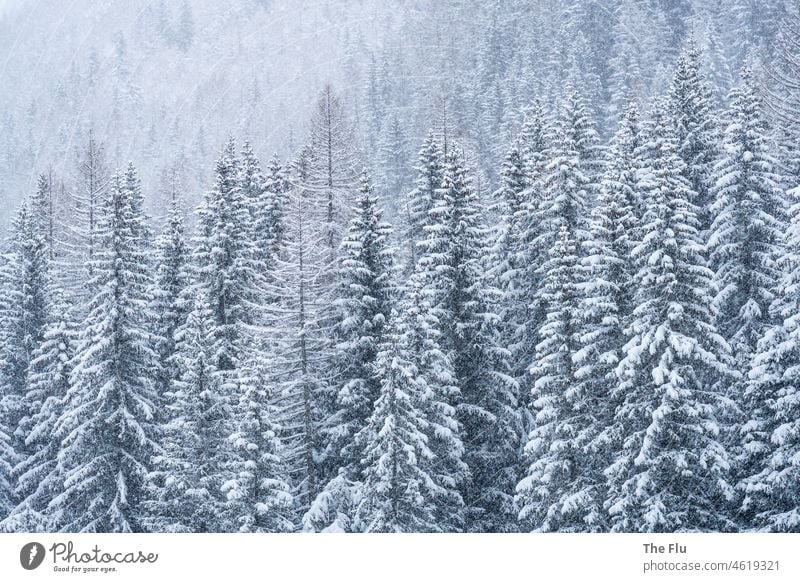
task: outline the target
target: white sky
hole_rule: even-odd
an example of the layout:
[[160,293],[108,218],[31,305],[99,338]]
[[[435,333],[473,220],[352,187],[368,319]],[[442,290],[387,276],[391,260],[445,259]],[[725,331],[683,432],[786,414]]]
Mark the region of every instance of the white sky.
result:
[[20,2],[24,0],[0,0],[0,15],[5,13],[6,10],[12,5]]

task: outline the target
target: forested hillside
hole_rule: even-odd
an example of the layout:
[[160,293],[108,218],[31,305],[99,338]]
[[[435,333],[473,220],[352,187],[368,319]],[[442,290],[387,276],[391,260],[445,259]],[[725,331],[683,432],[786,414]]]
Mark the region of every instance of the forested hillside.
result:
[[[9,229],[0,254],[0,531],[181,532],[543,532],[800,531],[800,16],[795,2],[609,2],[279,2],[244,0],[225,8],[213,2],[79,3],[69,12],[46,0],[11,7],[0,21],[0,51],[8,57],[0,71],[0,190]],[[59,44],[35,47],[47,35]]]

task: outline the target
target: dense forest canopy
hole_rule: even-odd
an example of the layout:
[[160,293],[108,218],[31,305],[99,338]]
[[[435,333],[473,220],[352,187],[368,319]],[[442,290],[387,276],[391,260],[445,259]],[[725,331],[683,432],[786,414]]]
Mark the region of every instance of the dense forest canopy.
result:
[[8,231],[0,255],[0,531],[191,532],[530,532],[800,531],[800,284],[800,17],[797,2],[518,2],[234,2],[77,2],[70,12],[47,0],[6,5],[0,28],[5,60],[0,87],[0,182]]

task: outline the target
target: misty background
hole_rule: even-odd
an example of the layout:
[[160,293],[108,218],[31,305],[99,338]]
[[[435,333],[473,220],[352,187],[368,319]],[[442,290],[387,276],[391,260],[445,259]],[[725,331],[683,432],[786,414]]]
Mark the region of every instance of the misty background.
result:
[[265,0],[116,0],[0,0],[0,231],[4,232],[19,201],[34,189],[38,174],[49,173],[62,192],[75,188],[78,163],[92,129],[111,167],[124,167],[130,159],[141,169],[144,190],[151,213],[163,214],[166,185],[178,182],[192,206],[207,188],[216,155],[229,135],[251,142],[258,157],[292,159],[307,139],[307,124],[320,90],[329,82],[342,97],[355,133],[362,163],[371,169],[390,214],[398,192],[412,187],[410,172],[395,178],[391,189],[381,180],[381,169],[390,148],[397,167],[410,166],[428,128],[446,126],[459,138],[478,174],[477,186],[483,194],[497,185],[496,169],[526,107],[538,98],[547,106],[573,85],[589,100],[604,137],[614,131],[619,104],[630,93],[643,102],[665,90],[679,50],[692,35],[703,50],[705,72],[719,101],[725,96],[739,67],[747,60],[756,70],[769,59],[777,27],[789,4],[781,1],[613,0],[590,2],[497,0],[485,2],[459,2],[447,0],[304,0],[288,2]]

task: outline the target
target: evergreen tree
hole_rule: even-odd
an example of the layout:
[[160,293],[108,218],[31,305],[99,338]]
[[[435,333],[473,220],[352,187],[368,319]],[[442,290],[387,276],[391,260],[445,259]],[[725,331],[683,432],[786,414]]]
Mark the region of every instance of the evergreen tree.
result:
[[[532,377],[529,371],[531,356],[535,351],[539,329],[544,320],[544,306],[537,295],[543,283],[540,268],[548,258],[549,248],[545,246],[546,238],[542,236],[547,221],[545,216],[547,209],[544,183],[551,130],[548,126],[541,104],[537,101],[527,113],[520,133],[518,146],[524,174],[520,177],[518,163],[515,159],[508,168],[511,191],[515,193],[521,185],[520,180],[524,180],[524,190],[513,198],[519,197],[519,207],[508,219],[510,236],[506,245],[509,255],[505,260],[499,260],[497,280],[503,295],[504,310],[500,316],[506,326],[507,342],[511,355],[512,372],[519,384],[519,399],[525,425],[524,433],[529,432],[531,421],[528,404],[532,386]],[[515,207],[515,203],[508,206],[509,213]]]
[[607,473],[609,480],[608,508],[613,531],[728,531],[735,528],[726,509],[734,494],[729,481],[729,456],[720,439],[725,427],[719,426],[729,407],[724,395],[725,382],[731,377],[728,346],[714,329],[711,301],[714,290],[711,271],[706,267],[697,228],[697,215],[689,182],[683,177],[683,164],[678,156],[676,143],[660,107],[655,113],[647,145],[646,167],[642,169],[640,185],[646,192],[646,208],[642,224],[642,239],[632,253],[639,267],[633,282],[636,289],[636,305],[626,331],[630,339],[623,349],[623,358],[617,369],[620,404],[616,411],[611,433],[619,435],[619,444]]
[[265,181],[263,194],[259,206],[259,214],[255,223],[256,228],[255,243],[262,252],[276,253],[282,247],[285,234],[284,215],[287,194],[291,187],[289,179],[282,165],[277,157],[273,157],[268,168],[268,173]]
[[19,502],[2,527],[11,531],[48,531],[53,524],[49,523],[46,510],[49,503],[60,491],[62,476],[56,467],[60,443],[55,437],[57,422],[64,410],[64,401],[69,391],[76,335],[68,318],[70,312],[60,289],[54,289],[48,311],[48,316],[42,342],[33,353],[27,372],[27,391],[25,398],[28,414],[20,421],[19,429],[25,436],[25,445],[28,454],[14,468],[16,487],[15,494]]
[[157,397],[150,374],[156,360],[145,316],[149,275],[143,234],[146,230],[136,192],[128,187],[129,181],[117,174],[103,206],[100,225],[101,242],[92,267],[94,276],[90,284],[94,293],[78,344],[64,411],[56,424],[56,436],[62,440],[55,471],[63,475],[63,489],[48,505],[60,531],[127,532],[141,530],[143,489],[151,458],[158,448],[154,440],[153,416]]
[[164,397],[169,418],[163,427],[163,448],[153,459],[153,470],[148,476],[148,492],[146,526],[149,531],[166,532],[216,532],[236,529],[227,520],[227,503],[221,487],[231,478],[228,466],[232,460],[231,448],[227,438],[231,431],[231,414],[230,397],[222,375],[216,367],[213,330],[215,325],[213,312],[202,294],[196,293],[185,325],[178,331],[175,359],[178,375]]
[[24,427],[19,426],[21,421],[35,412],[32,404],[25,399],[28,388],[26,378],[34,352],[42,342],[48,314],[48,289],[50,277],[50,266],[44,218],[42,206],[34,195],[30,205],[23,203],[14,221],[13,228],[12,250],[5,268],[4,283],[0,300],[0,321],[3,325],[3,340],[0,346],[0,410],[5,416],[5,424],[10,427],[13,447],[18,455],[26,456],[29,452],[25,442],[27,435]]
[[231,478],[222,485],[222,491],[226,494],[229,504],[227,511],[230,515],[234,526],[241,532],[287,532],[293,529],[290,511],[293,503],[289,485],[283,480],[281,456],[281,447],[278,437],[279,430],[275,423],[277,413],[268,390],[259,384],[258,379],[248,375],[246,368],[238,371],[237,386],[239,398],[233,412],[237,430],[229,437],[233,446],[232,459],[228,467],[232,474]]
[[800,432],[798,425],[798,369],[796,364],[800,350],[798,311],[800,304],[800,206],[797,200],[800,193],[795,189],[794,202],[790,209],[791,223],[784,238],[784,251],[777,261],[782,275],[771,310],[776,322],[759,341],[749,374],[744,395],[749,419],[745,425],[745,449],[749,462],[745,466],[740,483],[744,495],[742,506],[744,526],[771,531],[800,532],[800,495],[798,491],[798,450],[800,446]]
[[574,531],[583,527],[584,511],[591,515],[596,509],[582,507],[582,502],[591,506],[593,502],[581,488],[592,485],[580,480],[581,465],[586,463],[581,447],[582,431],[590,427],[583,426],[576,414],[581,408],[591,406],[584,394],[575,390],[575,368],[573,357],[577,350],[577,336],[579,324],[577,285],[580,280],[576,243],[565,223],[561,228],[558,241],[551,251],[551,259],[542,267],[545,273],[542,299],[546,308],[546,319],[539,332],[540,342],[536,345],[535,361],[530,370],[535,379],[531,397],[534,414],[534,427],[530,433],[525,451],[530,463],[527,477],[517,486],[521,522],[543,531]]
[[419,248],[421,253],[414,276],[419,279],[422,296],[430,302],[441,327],[442,346],[452,363],[460,396],[456,402],[457,419],[462,428],[466,462],[473,478],[462,486],[462,495],[471,513],[471,525],[477,531],[492,531],[507,528],[513,508],[513,490],[516,480],[516,457],[519,438],[519,420],[517,412],[517,384],[509,375],[507,350],[499,345],[499,321],[494,311],[496,295],[484,276],[482,266],[487,248],[485,232],[480,223],[481,209],[478,198],[467,175],[462,154],[451,144],[451,155],[441,188],[437,190]]
[[670,112],[675,131],[678,154],[684,163],[684,175],[695,195],[695,199],[691,201],[697,208],[699,233],[704,236],[711,226],[713,218],[710,206],[714,201],[712,190],[714,180],[711,174],[717,154],[718,139],[711,92],[701,71],[701,52],[692,37],[679,57],[670,88],[669,99]]
[[367,444],[363,460],[364,483],[355,517],[356,529],[367,532],[431,532],[439,529],[434,517],[435,508],[431,492],[437,487],[426,468],[434,456],[428,446],[428,440],[425,434],[426,422],[417,408],[420,398],[415,368],[406,356],[396,332],[390,331],[385,344],[378,355],[378,366],[381,388],[373,413],[359,440]]
[[[10,513],[14,505],[13,488],[11,477],[12,468],[16,461],[16,455],[11,447],[9,433],[4,427],[0,420],[0,520],[4,520]],[[7,531],[2,521],[0,521],[0,531]]]
[[378,182],[383,185],[384,195],[384,200],[390,204],[402,199],[402,195],[407,189],[412,179],[409,173],[410,159],[408,141],[405,130],[396,115],[392,115],[391,120],[382,131],[378,147]]
[[171,201],[167,217],[162,232],[155,242],[156,260],[155,284],[151,292],[151,310],[156,320],[154,334],[157,342],[156,349],[159,359],[157,391],[161,395],[170,390],[172,383],[177,377],[178,373],[174,359],[176,348],[175,334],[185,322],[191,306],[188,296],[190,283],[189,251],[185,239],[184,217],[179,198],[175,197]]
[[748,70],[743,70],[743,86],[733,90],[730,96],[731,110],[723,144],[723,154],[714,169],[714,187],[713,222],[708,243],[719,289],[715,302],[718,311],[717,327],[732,347],[737,360],[746,365],[764,331],[770,324],[769,307],[773,299],[778,276],[775,265],[781,234],[785,225],[785,208],[775,170],[776,164],[766,140],[768,129],[762,115],[760,100]]
[[[774,322],[770,309],[780,277],[776,264],[779,254],[779,246],[785,226],[785,204],[776,171],[777,166],[765,137],[768,131],[761,109],[761,101],[747,69],[742,72],[742,86],[731,91],[728,125],[722,147],[723,155],[714,168],[714,217],[709,243],[719,291],[715,299],[718,329],[729,343],[745,379],[731,391],[739,407],[739,432],[732,452],[736,457],[738,475],[746,480],[739,485],[747,492],[747,478],[760,472],[772,447],[770,429],[770,401],[774,396],[768,388],[763,394],[757,385],[745,386],[748,368],[760,342]],[[754,511],[764,511],[756,508],[745,493],[742,519],[744,523],[751,523]]]
[[416,187],[409,192],[404,202],[403,217],[407,231],[405,235],[409,248],[409,263],[412,269],[416,263],[419,252],[417,246],[424,236],[424,230],[430,220],[430,212],[437,196],[436,192],[441,186],[443,163],[441,150],[433,132],[430,131],[418,156]]
[[429,448],[434,455],[428,472],[437,487],[431,491],[435,505],[434,516],[441,531],[450,532],[463,531],[466,525],[466,507],[461,491],[470,478],[469,468],[464,460],[465,448],[462,439],[462,428],[456,417],[456,405],[461,398],[453,366],[440,345],[442,324],[437,318],[429,301],[424,298],[424,289],[413,278],[406,289],[400,306],[402,314],[399,318],[398,329],[402,339],[402,344],[417,372],[416,378],[420,392],[420,401],[417,405],[427,424],[426,434]]
[[256,289],[258,270],[249,230],[251,224],[247,202],[240,184],[240,162],[236,155],[235,144],[232,137],[223,149],[216,163],[216,173],[214,186],[206,195],[198,212],[199,234],[194,250],[195,282],[207,297],[214,316],[215,324],[210,332],[214,334],[216,365],[217,369],[223,372],[234,370],[240,360],[244,359],[250,339],[247,326],[253,322],[255,308],[258,304]]
[[328,436],[330,450],[328,454],[329,461],[337,467],[345,467],[350,478],[357,478],[360,472],[359,465],[362,451],[353,442],[354,436],[362,430],[370,416],[380,388],[375,370],[375,361],[392,300],[390,274],[392,267],[392,254],[389,244],[392,228],[382,221],[382,211],[378,209],[369,175],[365,169],[362,173],[358,203],[351,212],[352,218],[340,249],[339,290],[335,303],[338,311],[336,329],[336,370],[338,382],[336,413],[329,421]]

